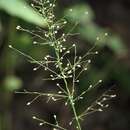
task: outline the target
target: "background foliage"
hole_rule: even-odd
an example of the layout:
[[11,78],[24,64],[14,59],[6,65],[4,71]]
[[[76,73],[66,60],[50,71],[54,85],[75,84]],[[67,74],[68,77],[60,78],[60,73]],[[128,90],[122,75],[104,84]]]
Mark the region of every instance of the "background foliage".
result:
[[[82,76],[83,77],[79,85],[79,93],[82,89],[84,90],[89,83],[93,83],[98,79],[103,79],[103,87],[96,90],[86,97],[88,101],[87,103],[85,102],[78,107],[80,112],[83,105],[88,103],[95,97],[90,95],[98,95],[102,91],[111,87],[114,86],[115,93],[117,93],[117,98],[111,102],[111,107],[103,113],[98,113],[91,116],[85,121],[83,125],[84,129],[95,130],[129,130],[130,128],[129,124],[130,118],[129,114],[130,84],[130,59],[129,31],[129,10],[130,4],[129,0],[108,1],[80,0],[63,0],[57,2],[57,6],[56,13],[59,18],[65,14],[69,22],[68,26],[65,31],[71,28],[72,24],[78,22],[78,26],[75,28],[74,32],[78,32],[81,34],[68,40],[70,44],[73,41],[77,42],[79,48],[78,53],[81,54],[87,51],[95,42],[97,37],[101,37],[104,32],[108,32],[109,35],[107,39],[98,41],[97,48],[100,52],[98,57],[94,57],[92,61],[92,65],[90,71]],[[25,58],[17,54],[9,49],[7,45],[12,44],[17,48],[21,50],[26,53],[38,58],[42,58],[49,50],[48,48],[38,47],[34,47],[32,44],[32,36],[26,33],[16,31],[16,26],[20,24],[26,28],[33,28],[39,25],[41,26],[45,26],[45,22],[42,22],[42,18],[34,12],[32,8],[28,6],[27,2],[23,0],[14,0],[11,2],[8,0],[1,0],[0,3],[0,130],[22,130],[33,129],[37,130],[43,129],[36,126],[35,122],[32,121],[30,117],[34,113],[40,114],[49,120],[53,121],[50,114],[57,113],[64,125],[71,115],[68,110],[64,108],[64,104],[62,107],[56,107],[56,105],[52,103],[48,104],[44,103],[43,99],[41,99],[42,103],[37,103],[32,106],[28,108],[25,104],[29,99],[30,97],[19,95],[14,94],[14,90],[21,90],[25,89],[34,90],[41,90],[45,91],[48,89],[53,91],[55,89],[54,82],[43,82],[42,78],[47,75],[44,71],[32,72],[33,65],[32,67]],[[86,17],[84,17],[84,12],[86,12]],[[69,12],[71,8],[73,11]],[[60,105],[60,102],[56,104]],[[93,98],[91,100],[90,96]],[[50,128],[45,128],[46,130]]]

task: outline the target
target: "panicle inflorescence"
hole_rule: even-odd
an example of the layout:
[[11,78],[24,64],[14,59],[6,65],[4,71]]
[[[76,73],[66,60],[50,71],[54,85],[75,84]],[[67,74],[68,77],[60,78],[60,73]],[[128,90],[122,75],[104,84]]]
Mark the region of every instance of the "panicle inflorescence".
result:
[[[101,112],[105,108],[109,106],[106,102],[107,101],[116,96],[117,95],[112,95],[106,92],[104,93],[80,114],[78,114],[74,104],[80,100],[83,100],[85,95],[86,94],[94,88],[98,86],[102,83],[102,80],[100,80],[96,83],[94,84],[90,84],[88,88],[78,95],[76,95],[76,91],[75,91],[77,83],[81,82],[80,81],[80,77],[83,72],[88,70],[88,68],[92,61],[87,57],[90,55],[97,55],[99,51],[94,51],[95,47],[95,45],[90,49],[83,55],[78,57],[76,44],[73,44],[68,47],[66,44],[68,36],[72,35],[74,34],[71,34],[75,26],[67,33],[59,33],[62,28],[67,24],[67,20],[64,17],[58,20],[57,20],[55,15],[54,13],[54,9],[56,5],[55,0],[34,0],[34,1],[31,5],[47,22],[47,26],[46,28],[38,27],[37,28],[33,30],[29,30],[24,28],[19,25],[15,29],[20,30],[28,33],[32,35],[33,39],[35,39],[33,42],[34,45],[47,45],[51,47],[54,51],[56,53],[52,55],[50,54],[46,55],[41,61],[37,60],[29,55],[26,54],[9,45],[9,47],[13,49],[28,58],[33,65],[34,63],[36,67],[33,68],[33,71],[37,71],[39,68],[43,68],[45,71],[49,71],[51,73],[48,78],[44,79],[45,80],[54,80],[56,81],[56,85],[58,89],[57,93],[49,93],[33,92],[25,90],[23,91],[25,92],[16,92],[19,93],[34,95],[34,98],[25,105],[30,106],[33,102],[38,100],[41,97],[47,97],[47,103],[51,100],[55,102],[59,100],[64,100],[64,102],[65,106],[69,105],[72,110],[74,116],[68,125],[71,125],[75,123],[75,126],[74,124],[76,130],[81,130],[81,122],[84,118],[86,116],[89,114],[99,111]],[[53,117],[55,121],[55,124],[52,124],[42,119],[38,118],[35,116],[32,117],[33,119],[38,121],[39,122],[39,126],[48,125],[54,128],[52,129],[55,130],[59,129],[63,130],[67,130],[68,129],[61,127],[57,119],[57,117],[54,113]],[[70,60],[69,57],[71,52],[74,52],[73,56],[73,60]],[[72,83],[70,88],[68,84],[68,83],[68,79],[73,82]],[[103,38],[98,36],[96,39],[96,42]],[[57,81],[61,80],[65,83],[63,84],[62,82],[62,84]],[[104,33],[103,37],[108,35],[108,33]],[[84,16],[88,14],[87,10],[84,14]],[[70,8],[70,12],[74,11]]]

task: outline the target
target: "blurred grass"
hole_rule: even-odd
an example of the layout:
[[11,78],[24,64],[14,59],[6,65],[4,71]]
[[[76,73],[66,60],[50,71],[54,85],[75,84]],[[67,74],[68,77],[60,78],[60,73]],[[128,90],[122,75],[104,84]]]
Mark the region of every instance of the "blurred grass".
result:
[[5,11],[9,14],[13,16],[15,16],[29,22],[36,24],[40,26],[45,26],[46,24],[46,20],[45,18],[41,18],[43,17],[39,15],[41,14],[36,13],[25,1],[21,0],[12,0],[10,3],[10,0],[1,0],[0,3],[0,9],[4,10]]

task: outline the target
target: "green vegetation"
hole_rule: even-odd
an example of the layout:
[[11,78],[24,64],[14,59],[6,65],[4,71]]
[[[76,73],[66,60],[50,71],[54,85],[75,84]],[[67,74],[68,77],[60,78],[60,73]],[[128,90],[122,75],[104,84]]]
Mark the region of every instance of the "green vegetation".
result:
[[[43,78],[51,75],[51,74],[42,70],[41,63],[36,62],[44,59],[42,58],[47,56],[45,55],[51,54],[57,58],[57,64],[59,60],[58,58],[59,53],[56,57],[57,50],[53,45],[53,47],[38,45],[33,45],[37,42],[38,43],[43,43],[43,40],[35,37],[33,34],[26,33],[28,30],[34,32],[35,34],[39,34],[38,29],[48,30],[48,19],[47,19],[34,11],[33,7],[29,6],[30,3],[25,2],[25,0],[12,0],[12,3],[8,0],[0,0],[0,35],[0,55],[0,98],[0,130],[11,130],[17,128],[11,124],[13,115],[12,113],[11,106],[21,104],[28,103],[28,97],[27,99],[22,94],[21,98],[14,98],[21,94],[14,94],[15,91],[21,91],[25,88],[27,90],[23,93],[32,93],[31,89],[32,90],[37,91],[35,90],[43,91],[43,95],[49,98],[54,97],[54,101],[57,95],[51,95],[56,94],[54,89],[58,81],[43,81]],[[73,102],[75,102],[74,100],[91,85],[97,84],[97,81],[103,80],[102,87],[94,88],[90,94],[90,95],[84,94],[84,100],[79,104],[76,102],[75,108],[78,115],[82,114],[85,107],[81,106],[89,106],[100,94],[97,92],[106,90],[112,86],[117,86],[114,88],[121,92],[126,96],[128,96],[130,91],[130,81],[129,83],[130,71],[129,64],[127,60],[129,52],[129,49],[121,36],[115,31],[109,27],[102,27],[94,21],[96,21],[96,17],[95,13],[89,4],[81,2],[71,5],[64,7],[57,2],[56,6],[57,8],[55,13],[59,18],[65,15],[65,18],[61,18],[67,21],[67,26],[63,29],[62,27],[56,36],[56,38],[60,36],[63,32],[67,35],[68,30],[72,30],[72,34],[66,39],[65,37],[65,47],[67,48],[72,45],[76,43],[76,48],[77,56],[83,56],[91,47],[95,47],[93,52],[99,51],[99,54],[95,56],[89,56],[88,58],[92,61],[87,68],[88,70],[79,78],[80,82],[76,84],[76,90],[73,98]],[[59,117],[54,110],[54,114],[48,119],[44,121],[36,117],[40,124],[38,125],[43,125],[42,123],[49,124],[46,122],[51,120],[51,124],[55,124]],[[23,116],[27,115],[28,123],[33,124],[32,127],[36,126],[36,122],[32,122],[30,118],[33,110],[25,114],[26,109],[23,106]],[[35,59],[30,59],[30,57],[27,57],[28,61],[26,61],[26,57],[22,56],[7,47],[11,44],[14,48],[17,48],[16,51],[20,50],[25,56],[30,56]],[[68,55],[71,59],[70,58],[71,63],[75,52],[74,47]],[[45,92],[48,91],[47,86],[52,86],[49,97],[47,96]],[[19,29],[26,29],[20,32],[15,29],[21,25]],[[41,93],[37,93],[34,97],[41,97]],[[68,84],[68,88],[71,89],[71,83],[67,80]],[[81,120],[77,122],[78,127],[77,129],[81,130],[79,123]],[[69,96],[71,100],[71,95],[65,95],[65,101]],[[76,111],[70,103],[74,113]],[[17,127],[21,130],[26,129],[25,127],[21,128]],[[33,70],[37,69],[40,65],[40,68],[35,72]],[[71,126],[75,125],[75,119]],[[19,114],[15,117],[20,119]],[[67,60],[62,64],[66,65]],[[40,90],[40,84],[43,87]],[[38,126],[34,129],[40,129]],[[30,96],[30,100],[34,96]],[[29,62],[33,63],[30,66]],[[54,121],[55,116],[56,114],[56,120]],[[96,40],[96,46],[94,45]],[[70,123],[71,124],[70,117],[69,119]],[[95,97],[92,96],[94,93]],[[26,118],[24,116],[23,120]],[[74,28],[72,27],[74,24]],[[63,81],[61,84],[63,85]],[[43,103],[45,106],[47,105]]]

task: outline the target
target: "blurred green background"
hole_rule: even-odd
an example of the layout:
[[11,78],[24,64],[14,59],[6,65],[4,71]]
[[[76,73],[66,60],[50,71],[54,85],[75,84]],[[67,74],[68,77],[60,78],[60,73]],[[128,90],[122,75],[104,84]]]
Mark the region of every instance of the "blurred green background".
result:
[[[103,79],[103,84],[99,90],[95,90],[92,94],[86,96],[86,100],[77,106],[79,111],[83,109],[85,104],[88,104],[89,101],[96,96],[98,92],[106,90],[112,87],[117,96],[114,100],[110,101],[110,108],[101,113],[97,113],[87,118],[83,123],[83,130],[130,130],[130,43],[129,45],[130,37],[130,0],[111,0],[107,1],[103,0],[61,0],[57,1],[56,14],[59,18],[66,14],[69,23],[65,31],[71,29],[72,25],[77,22],[79,23],[74,31],[81,34],[68,39],[68,43],[76,42],[78,47],[78,54],[84,54],[88,49],[92,47],[96,40],[97,36],[102,36],[106,31],[109,34],[107,38],[100,40],[96,47],[99,52],[99,55],[92,58],[92,64],[90,70],[82,76],[78,88],[79,92],[86,89],[89,84],[95,82],[100,79]],[[29,5],[33,0],[23,1],[25,0],[4,0],[0,0],[0,130],[49,130],[52,128],[44,127],[39,127],[31,118],[32,114],[39,115],[52,122],[53,122],[52,116],[54,113],[58,115],[58,118],[65,127],[71,116],[70,111],[66,108],[62,102],[52,103],[53,102],[47,104],[45,100],[41,99],[28,108],[26,104],[32,97],[13,93],[16,91],[22,91],[23,89],[39,91],[47,91],[49,90],[54,91],[56,88],[54,82],[46,82],[41,79],[46,76],[48,74],[42,70],[34,72],[33,69],[34,65],[31,65],[26,59],[26,58],[9,49],[7,45],[11,44],[21,51],[39,59],[43,58],[49,52],[49,48],[45,47],[32,46],[33,40],[32,36],[26,33],[17,31],[15,26],[20,25],[26,28],[34,28],[37,26],[44,26],[44,22],[40,16],[35,13]],[[70,9],[74,9],[71,13]],[[70,130],[74,128],[67,128]]]

